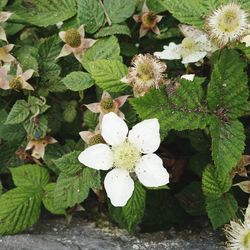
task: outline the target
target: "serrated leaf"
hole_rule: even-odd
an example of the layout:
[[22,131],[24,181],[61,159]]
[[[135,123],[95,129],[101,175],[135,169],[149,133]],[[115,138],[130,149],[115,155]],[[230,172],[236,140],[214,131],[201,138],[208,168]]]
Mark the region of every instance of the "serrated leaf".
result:
[[249,96],[248,83],[248,79],[247,75],[244,71],[246,64],[241,58],[239,53],[233,50],[225,50],[220,53],[219,60],[215,63],[212,74],[210,82],[208,86],[208,92],[207,96],[208,104],[209,108],[220,118],[224,119],[224,115],[225,116],[230,119],[234,119],[240,117],[249,109],[247,100]]
[[77,115],[77,109],[76,111],[77,106],[77,102],[74,100],[73,100],[69,102],[64,102],[63,105],[64,110],[63,115],[64,120],[68,123],[72,123],[76,117]]
[[66,85],[67,89],[69,89],[73,91],[81,91],[89,88],[94,85],[95,81],[91,78],[91,75],[85,72],[75,71],[77,72],[72,72],[62,79],[62,82]]
[[74,175],[69,175],[64,173],[60,174],[56,184],[56,186],[54,194],[56,206],[59,208],[65,208],[72,207],[76,204],[80,203],[86,199],[88,195],[91,188],[99,187],[100,185],[100,176],[99,171],[97,171],[93,169],[88,168],[84,168],[83,170]]
[[47,169],[34,164],[29,164],[14,168],[10,168],[10,169],[14,183],[16,186],[21,187],[19,186],[26,187],[30,187],[40,189],[38,188],[43,188],[48,184],[49,180],[49,174]]
[[62,173],[70,175],[75,174],[83,169],[83,165],[79,162],[78,157],[81,152],[79,151],[74,151],[64,155],[64,156],[58,159],[54,160],[54,162],[57,167]]
[[98,40],[91,48],[87,50],[83,57],[81,62],[84,68],[89,72],[90,68],[89,63],[94,62],[101,59],[116,59],[116,60],[120,59],[119,55],[120,53],[120,49],[118,41],[116,37],[112,36],[111,37]]
[[235,218],[235,214],[238,208],[238,206],[237,202],[233,196],[232,194],[226,194],[226,195],[217,199],[207,199],[206,204],[206,209],[210,220],[214,229],[216,229],[222,226],[227,223],[232,219]]
[[104,90],[112,92],[121,92],[128,88],[129,86],[128,84],[121,82],[121,80],[127,73],[127,67],[119,61],[115,60],[108,60],[102,59],[104,60],[100,60],[93,62],[90,63],[90,71],[91,75],[95,80],[97,85],[103,89]]
[[19,187],[11,190],[4,194],[0,198],[0,235],[7,234],[14,234],[30,227],[38,221],[40,214],[40,208],[42,196],[41,192],[35,188],[27,187]]
[[30,112],[29,110],[28,103],[24,100],[17,100],[13,106],[9,114],[8,115],[7,119],[5,123],[8,124],[17,124],[22,122],[28,118]]
[[202,103],[203,98],[203,93],[201,85],[203,79],[199,78],[191,82],[182,80],[180,86],[174,93],[169,96],[162,90],[157,90],[153,89],[142,97],[138,98],[131,99],[130,102],[136,111],[139,116],[143,119],[157,118],[160,124],[161,134],[164,138],[169,130],[174,129],[180,131],[190,129],[201,129],[206,127],[208,123],[210,118],[207,113],[207,109]]
[[95,34],[95,38],[105,37],[113,35],[118,35],[116,34],[123,35],[131,36],[130,28],[126,25],[118,24],[114,24],[111,26],[105,27],[101,29]]
[[136,4],[136,1],[134,0],[125,0],[127,1],[121,0],[104,0],[104,6],[110,19],[111,19],[112,23],[120,23],[124,21],[131,16],[134,12]]
[[56,183],[50,183],[45,187],[44,191],[45,191],[43,196],[43,200],[42,200],[44,205],[47,210],[53,214],[60,215],[65,215],[66,213],[65,209],[56,208],[58,207],[55,205],[54,194],[55,189],[56,185]]
[[85,28],[86,32],[91,33],[91,34],[94,33],[103,25],[104,21],[104,12],[98,0],[78,0],[78,11],[77,16],[80,24],[85,24]]
[[138,223],[140,222],[144,214],[145,205],[146,197],[146,192],[144,188],[140,183],[136,182],[135,183],[135,188],[133,194],[125,206],[121,208],[117,207],[115,207],[110,204],[109,209],[110,212],[115,221],[121,226],[125,227],[129,232],[133,232]]
[[225,175],[229,173],[237,164],[240,159],[245,147],[245,137],[243,124],[237,120],[234,120],[229,122],[225,122],[221,121],[215,118],[211,122],[210,127],[210,131],[212,139],[212,158],[215,164],[217,170],[220,175]]
[[225,193],[229,191],[232,185],[232,178],[228,175],[230,174],[222,176],[218,175],[218,172],[217,172],[215,167],[211,165],[208,165],[203,173],[202,178],[202,187],[203,193],[207,196],[205,197],[216,199],[220,197]]
[[224,3],[229,2],[229,0],[212,0],[208,1],[200,0],[186,0],[181,2],[181,5],[179,0],[158,0],[158,1],[164,9],[164,10],[168,10],[171,14],[181,22],[184,23],[196,26],[202,29],[205,24],[204,19],[204,18],[219,6],[223,4]]
[[57,23],[65,20],[75,15],[76,13],[76,4],[75,0],[35,0],[29,1],[15,0],[13,4],[8,7],[8,10],[13,11],[15,15],[12,18],[13,21],[20,22],[29,23],[38,26],[45,26],[53,25]]

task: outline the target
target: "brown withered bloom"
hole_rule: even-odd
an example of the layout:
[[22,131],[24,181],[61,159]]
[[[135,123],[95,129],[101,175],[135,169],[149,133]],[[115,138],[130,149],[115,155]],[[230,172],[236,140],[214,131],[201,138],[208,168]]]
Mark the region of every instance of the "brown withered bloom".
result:
[[52,144],[57,143],[57,140],[50,136],[48,136],[42,139],[35,140],[35,139],[30,140],[27,145],[25,150],[32,150],[32,156],[36,159],[43,159],[45,153],[45,149],[48,144]]
[[129,67],[128,71],[128,75],[122,78],[121,81],[130,84],[133,88],[134,95],[137,97],[139,96],[143,96],[149,89],[154,88],[158,89],[160,85],[164,82],[164,72],[167,68],[166,64],[162,62],[156,57],[150,54],[146,54],[144,55],[140,54],[135,56],[134,57],[131,62],[132,67]]
[[139,30],[140,38],[144,36],[147,32],[151,30],[152,31],[156,34],[160,35],[160,31],[158,27],[157,26],[157,22],[158,24],[161,20],[163,16],[157,15],[156,12],[152,11],[149,10],[145,2],[143,6],[142,13],[139,15],[133,15],[133,19],[137,22],[139,22],[141,23],[140,32]]

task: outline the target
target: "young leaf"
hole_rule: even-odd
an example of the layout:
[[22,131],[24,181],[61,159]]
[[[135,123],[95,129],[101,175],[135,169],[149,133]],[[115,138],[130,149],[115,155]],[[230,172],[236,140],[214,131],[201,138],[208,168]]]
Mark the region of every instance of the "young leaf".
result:
[[230,176],[228,175],[221,176],[219,175],[218,174],[215,167],[211,165],[208,165],[203,173],[202,180],[202,189],[205,196],[211,199],[216,199],[220,197],[225,193],[229,191],[232,185],[232,180]]
[[74,91],[81,91],[89,88],[94,85],[95,81],[91,78],[90,74],[89,74],[85,72],[80,72],[72,72],[62,79],[62,82],[66,85],[67,89]]
[[43,188],[48,184],[49,180],[49,174],[47,169],[34,164],[29,164],[14,168],[10,168],[11,173],[13,178],[14,184],[19,187],[30,187],[40,189],[38,188]]
[[225,50],[220,53],[218,61],[215,64],[213,70],[210,82],[208,86],[208,92],[207,96],[208,104],[209,108],[221,119],[235,119],[243,115],[249,109],[248,102],[249,93],[248,86],[248,79],[247,74],[244,70],[246,66],[246,64],[241,58],[239,53],[233,50]]
[[8,124],[17,124],[22,122],[28,118],[30,112],[28,104],[25,100],[17,100],[13,106],[9,114],[8,115],[7,119],[5,123]]
[[26,187],[18,187],[11,190],[0,196],[0,235],[7,234],[14,234],[18,232],[22,231],[30,227],[38,221],[40,214],[40,209],[42,194],[40,190],[32,186]]
[[85,28],[86,32],[91,33],[91,34],[94,33],[103,25],[104,21],[104,12],[98,0],[78,0],[78,11],[77,16],[80,24],[85,24]]
[[216,229],[222,226],[227,223],[232,219],[235,218],[235,214],[238,208],[238,206],[237,202],[233,196],[232,194],[225,194],[225,196],[215,199],[207,199],[206,202],[206,209],[210,220],[214,229]]
[[114,92],[121,92],[128,88],[129,86],[128,84],[124,83],[121,82],[121,80],[127,73],[127,67],[119,61],[117,60],[108,60],[102,59],[104,60],[98,60],[89,64],[90,66],[90,71],[91,75],[95,80],[97,85],[103,89],[107,91]]
[[210,118],[207,113],[207,108],[202,104],[203,94],[201,86],[203,79],[197,77],[192,83],[186,80],[181,80],[181,85],[174,93],[169,96],[161,90],[152,90],[148,93],[143,96],[143,97],[131,99],[130,102],[135,109],[137,113],[143,119],[158,118],[160,124],[161,132],[162,136],[165,136],[168,131],[172,129],[178,130],[180,131],[190,129],[201,129],[206,127],[208,123]]
[[98,116],[98,114],[96,113],[91,112],[90,110],[86,110],[84,113],[84,117],[83,118],[84,122],[84,126],[86,126],[90,129],[95,130],[96,126],[97,126],[99,121]]
[[75,15],[76,11],[76,5],[75,0],[41,0],[43,1],[37,0],[27,1],[27,3],[21,0],[15,0],[12,5],[8,7],[8,10],[12,11],[16,14],[11,18],[15,21],[29,23],[38,26],[47,26],[52,25],[65,20]]
[[146,197],[146,192],[144,188],[140,183],[136,182],[135,183],[135,188],[133,194],[127,203],[124,207],[120,208],[115,207],[110,204],[109,209],[115,221],[120,225],[126,228],[129,232],[133,232],[138,223],[140,222],[144,214],[145,205]]
[[235,120],[228,122],[221,121],[216,118],[211,120],[210,127],[210,131],[212,139],[212,158],[214,162],[218,172],[222,175],[228,174],[237,164],[240,159],[244,149],[245,145],[245,137],[243,124],[239,120]]
[[73,175],[66,174],[64,173],[60,174],[56,184],[55,192],[54,193],[55,203],[58,209],[59,208],[65,208],[72,207],[76,204],[80,203],[86,199],[88,195],[91,188],[95,188],[99,186],[100,186],[100,176],[99,171],[89,168],[84,168],[84,169]]
[[112,23],[120,23],[124,21],[132,15],[135,9],[136,3],[136,1],[132,0],[125,0],[127,1],[121,0],[104,0],[104,6],[110,19],[111,19]]

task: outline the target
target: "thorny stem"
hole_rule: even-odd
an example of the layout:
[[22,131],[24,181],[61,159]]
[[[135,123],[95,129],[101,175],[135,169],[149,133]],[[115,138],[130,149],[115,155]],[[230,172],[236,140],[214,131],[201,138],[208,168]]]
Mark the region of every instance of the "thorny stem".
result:
[[112,23],[105,8],[102,2],[102,0],[99,0],[99,2],[102,7],[104,11],[104,13],[106,17],[109,27],[110,25],[111,27]]

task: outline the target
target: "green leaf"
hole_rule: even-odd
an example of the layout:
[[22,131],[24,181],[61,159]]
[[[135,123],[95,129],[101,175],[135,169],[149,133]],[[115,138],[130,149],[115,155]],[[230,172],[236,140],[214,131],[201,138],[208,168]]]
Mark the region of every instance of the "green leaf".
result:
[[244,70],[246,66],[246,64],[241,58],[239,53],[233,50],[225,50],[220,53],[219,60],[215,64],[213,70],[210,82],[208,88],[208,94],[207,99],[209,108],[221,119],[234,119],[239,117],[243,115],[248,109],[248,99],[249,95],[248,84],[248,79],[247,74]]
[[129,232],[133,232],[138,223],[141,221],[144,214],[145,205],[146,197],[146,192],[144,188],[140,183],[136,182],[135,183],[135,188],[133,194],[125,206],[121,208],[119,207],[115,207],[110,204],[109,209],[110,212],[115,221],[121,226],[126,228]]
[[30,107],[30,110],[32,114],[36,115],[39,114],[37,113],[42,114],[47,111],[50,107],[50,106],[46,104],[46,100],[45,98],[41,99],[43,98],[40,99],[34,96],[31,96],[31,94],[28,98],[28,103]]
[[76,5],[75,0],[41,0],[43,1],[37,0],[27,1],[19,0],[15,0],[13,4],[7,8],[15,14],[12,18],[13,21],[20,22],[29,23],[38,26],[45,26],[53,25],[64,20],[68,19],[76,14]]
[[212,139],[212,158],[215,164],[217,170],[220,175],[224,175],[229,173],[237,164],[240,159],[245,147],[245,137],[243,124],[237,120],[232,121],[228,122],[224,122],[214,118],[210,125],[210,131]]
[[80,162],[79,163],[78,157],[81,152],[79,151],[74,151],[67,154],[66,154],[60,158],[55,160],[54,161],[55,164],[60,171],[66,175],[71,175],[76,173],[82,170],[83,166]]
[[196,26],[202,29],[205,24],[204,18],[208,15],[219,6],[223,4],[224,3],[229,2],[229,0],[212,0],[208,1],[200,0],[186,0],[181,2],[181,5],[179,0],[158,0],[159,4],[160,3],[164,10],[168,10],[176,18],[181,22],[184,23]]
[[17,100],[13,106],[9,114],[8,115],[7,119],[5,123],[8,124],[17,124],[22,122],[28,118],[30,112],[29,110],[28,103],[24,100]]
[[238,206],[237,202],[233,196],[232,194],[226,194],[226,195],[217,199],[210,199],[206,201],[206,208],[208,215],[214,229],[216,229],[222,226],[230,221],[230,220],[235,218],[236,216],[235,214],[238,208]]
[[153,89],[142,97],[138,98],[131,99],[130,102],[136,111],[140,118],[144,119],[157,118],[160,124],[161,134],[163,137],[166,136],[167,132],[173,129],[180,131],[190,129],[201,129],[206,127],[208,123],[210,118],[207,113],[207,109],[202,102],[204,98],[202,89],[201,85],[204,80],[200,78],[196,78],[193,82],[181,80],[181,84],[179,88],[172,94],[167,96],[165,92],[161,90],[157,90]]
[[98,0],[78,0],[78,11],[77,16],[80,24],[85,24],[85,28],[86,32],[91,33],[91,34],[94,33],[103,25],[104,21],[104,12]]
[[84,168],[83,170],[73,175],[69,175],[64,173],[60,174],[56,184],[56,186],[54,194],[56,206],[59,208],[65,208],[72,207],[76,204],[80,203],[86,199],[88,195],[91,188],[95,188],[100,186],[100,176],[99,171],[97,171],[93,169],[88,168]]
[[90,69],[89,63],[94,62],[101,59],[114,59],[119,60],[120,49],[118,41],[116,37],[112,36],[111,37],[98,40],[91,48],[87,50],[82,59],[82,65],[88,72]]
[[42,200],[44,205],[47,210],[53,214],[60,215],[65,215],[66,213],[65,209],[56,208],[58,207],[55,204],[54,194],[56,185],[56,183],[49,183],[45,188],[45,192]]
[[102,59],[104,60],[100,60],[93,62],[90,63],[90,71],[91,75],[95,80],[97,85],[103,89],[104,90],[112,92],[121,92],[128,88],[129,86],[128,84],[124,83],[121,82],[121,80],[127,73],[127,67],[119,61],[115,60],[108,60]]
[[35,118],[27,120],[23,123],[23,125],[28,135],[31,139],[40,139],[45,137],[47,133],[48,129],[48,121],[46,117],[44,116],[36,116]]
[[85,72],[80,72],[72,72],[62,79],[62,82],[66,85],[67,89],[74,91],[81,91],[89,88],[94,85],[95,81],[91,78],[90,74],[89,74]]
[[63,111],[63,116],[64,120],[68,123],[72,123],[76,117],[77,115],[77,109],[76,111],[77,106],[77,102],[74,100],[71,101],[63,103],[64,113]]
[[202,177],[202,189],[205,196],[209,198],[216,199],[220,197],[225,193],[229,191],[232,185],[232,180],[230,176],[228,175],[221,176],[219,175],[218,174],[215,167],[211,165],[208,165],[204,171]]
[[187,213],[193,216],[205,215],[205,198],[202,192],[201,185],[201,183],[196,181],[194,181],[187,186],[177,194],[175,196],[178,200],[180,204]]
[[127,1],[121,0],[104,0],[104,6],[110,19],[111,19],[112,23],[120,23],[124,21],[131,16],[134,12],[136,4],[136,1],[132,0],[125,0]]
[[7,234],[14,234],[18,232],[22,231],[30,227],[38,221],[40,214],[40,207],[41,203],[42,195],[41,191],[31,187],[19,187],[11,190],[1,196],[0,197],[0,235]]
[[98,114],[96,113],[94,113],[87,109],[84,113],[84,117],[83,118],[84,122],[84,126],[86,126],[90,129],[95,130],[96,127],[99,121]]
[[1,0],[0,4],[0,8],[1,10],[4,6],[5,8],[6,3],[7,5],[8,0]]
[[19,167],[14,168],[10,168],[11,173],[13,178],[14,184],[19,187],[21,186],[24,187],[30,187],[40,189],[38,188],[43,188],[48,184],[49,180],[49,174],[47,169],[34,164],[26,164],[28,165],[23,165]]
[[130,30],[128,26],[123,24],[114,24],[111,26],[105,27],[101,29],[95,34],[95,38],[106,37],[106,36],[117,35],[117,34],[131,36],[131,34]]

